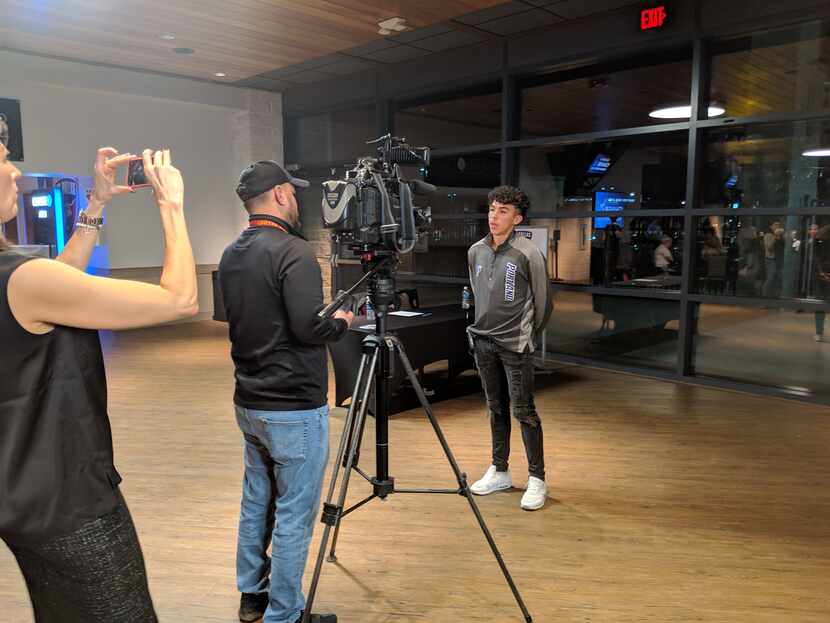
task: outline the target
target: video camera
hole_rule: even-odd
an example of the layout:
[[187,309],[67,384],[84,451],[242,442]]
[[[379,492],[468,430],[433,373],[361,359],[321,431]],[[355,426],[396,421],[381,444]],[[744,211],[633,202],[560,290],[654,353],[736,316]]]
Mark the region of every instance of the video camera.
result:
[[359,253],[386,251],[394,253],[408,253],[416,246],[419,234],[426,232],[431,224],[431,209],[414,206],[413,193],[424,194],[435,192],[436,187],[417,179],[403,179],[401,165],[429,165],[430,149],[426,147],[411,148],[404,140],[388,134],[366,144],[379,144],[377,157],[359,157],[355,168],[346,173],[345,179],[323,182],[322,211],[324,226],[333,230],[334,241],[347,243],[349,248]]

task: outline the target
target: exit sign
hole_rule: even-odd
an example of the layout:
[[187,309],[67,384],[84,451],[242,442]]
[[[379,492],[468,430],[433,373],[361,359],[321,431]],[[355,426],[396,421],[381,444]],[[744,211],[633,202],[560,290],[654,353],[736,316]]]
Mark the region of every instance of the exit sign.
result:
[[665,24],[668,14],[665,6],[660,5],[655,7],[642,10],[640,16],[640,30],[643,31],[662,28]]

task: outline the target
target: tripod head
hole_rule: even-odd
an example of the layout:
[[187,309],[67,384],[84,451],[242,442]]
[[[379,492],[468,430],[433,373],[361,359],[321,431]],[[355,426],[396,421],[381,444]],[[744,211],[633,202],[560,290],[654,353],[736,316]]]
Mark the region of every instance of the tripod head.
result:
[[339,292],[331,303],[318,312],[319,317],[329,317],[338,309],[364,284],[368,281],[368,298],[377,315],[375,333],[379,335],[385,335],[386,321],[389,308],[395,302],[396,296],[394,273],[399,260],[397,252],[382,250],[384,251],[366,251],[361,256],[361,262],[365,274],[348,290]]

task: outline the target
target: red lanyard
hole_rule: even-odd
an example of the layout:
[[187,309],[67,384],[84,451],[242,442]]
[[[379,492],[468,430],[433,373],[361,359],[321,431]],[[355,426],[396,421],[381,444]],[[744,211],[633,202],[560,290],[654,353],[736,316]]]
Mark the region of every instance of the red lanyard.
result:
[[269,220],[263,219],[251,219],[249,222],[249,226],[254,227],[269,227],[276,228],[284,232],[284,233],[288,233],[286,229],[280,225]]

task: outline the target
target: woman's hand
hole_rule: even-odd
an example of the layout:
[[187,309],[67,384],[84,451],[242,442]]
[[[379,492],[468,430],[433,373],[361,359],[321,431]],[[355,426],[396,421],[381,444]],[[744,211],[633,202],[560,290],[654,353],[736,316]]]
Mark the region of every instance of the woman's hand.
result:
[[147,148],[143,153],[145,175],[154,190],[155,196],[160,208],[173,208],[181,210],[183,206],[184,185],[181,172],[172,165],[170,150],[157,151],[153,153]]
[[130,187],[116,184],[115,176],[118,169],[134,157],[131,153],[119,155],[116,149],[108,147],[98,149],[94,169],[94,186],[92,196],[98,203],[105,204],[114,196],[133,192]]

